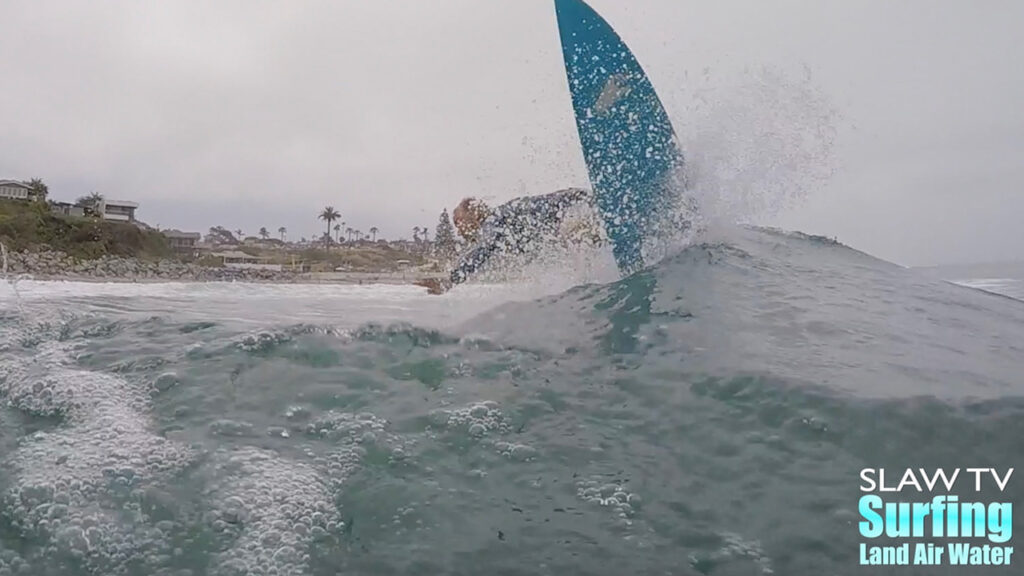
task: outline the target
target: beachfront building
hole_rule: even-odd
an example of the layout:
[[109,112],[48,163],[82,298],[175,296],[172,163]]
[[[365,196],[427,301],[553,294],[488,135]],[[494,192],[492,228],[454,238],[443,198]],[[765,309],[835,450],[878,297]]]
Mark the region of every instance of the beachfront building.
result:
[[135,222],[135,212],[139,206],[137,203],[117,200],[103,200],[100,207],[100,213],[104,219],[125,222]]
[[210,254],[215,258],[219,259],[225,268],[244,269],[282,271],[283,267],[281,264],[273,264],[269,259],[253,256],[240,251],[224,251]]
[[14,200],[28,201],[34,198],[34,191],[30,186],[22,182],[11,180],[0,180],[0,198]]
[[85,217],[85,211],[83,207],[67,202],[50,202],[50,210],[53,214],[66,216]]
[[184,232],[177,230],[166,230],[161,232],[168,240],[168,244],[175,252],[195,254],[197,251],[197,244],[201,238],[201,233]]

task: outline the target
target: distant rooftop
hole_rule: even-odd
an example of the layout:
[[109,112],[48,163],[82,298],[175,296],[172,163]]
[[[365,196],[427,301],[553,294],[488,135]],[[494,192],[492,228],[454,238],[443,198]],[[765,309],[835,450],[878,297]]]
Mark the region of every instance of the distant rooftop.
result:
[[131,208],[138,208],[139,204],[134,202],[118,200],[103,199],[106,206],[117,206]]
[[193,239],[197,240],[201,238],[201,234],[193,232],[184,232],[179,230],[173,229],[175,230],[165,230],[161,231],[166,237],[171,238]]

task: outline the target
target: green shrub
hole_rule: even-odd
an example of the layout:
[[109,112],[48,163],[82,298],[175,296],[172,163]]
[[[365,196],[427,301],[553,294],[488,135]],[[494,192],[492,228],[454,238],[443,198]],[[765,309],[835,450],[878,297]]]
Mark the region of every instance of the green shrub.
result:
[[0,202],[0,240],[12,250],[58,250],[80,259],[92,259],[107,255],[153,259],[171,256],[171,251],[165,237],[160,232],[144,230],[130,223],[106,221],[91,217],[71,217],[52,214],[44,203],[28,203],[8,200]]

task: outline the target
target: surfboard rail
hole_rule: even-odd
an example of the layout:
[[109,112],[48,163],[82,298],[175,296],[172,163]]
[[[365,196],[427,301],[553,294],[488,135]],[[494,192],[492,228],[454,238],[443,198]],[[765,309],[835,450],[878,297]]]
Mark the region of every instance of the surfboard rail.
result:
[[671,122],[647,75],[635,57],[611,25],[583,0],[554,0],[564,61],[577,128],[592,188],[620,271],[624,274],[635,272],[644,266],[642,247],[652,219],[659,209],[663,208],[673,186],[673,177],[682,166],[683,158]]

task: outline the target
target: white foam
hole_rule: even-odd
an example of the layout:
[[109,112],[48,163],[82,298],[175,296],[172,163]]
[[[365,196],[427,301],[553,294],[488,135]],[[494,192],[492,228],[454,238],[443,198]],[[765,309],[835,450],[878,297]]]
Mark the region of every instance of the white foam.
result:
[[445,431],[456,432],[475,438],[481,438],[492,433],[503,434],[509,432],[509,427],[497,403],[493,401],[474,402],[462,408],[437,410],[430,414],[430,422]]
[[443,327],[461,323],[486,310],[507,302],[533,299],[569,287],[564,280],[557,286],[544,281],[503,284],[470,283],[458,286],[444,295],[429,295],[423,287],[404,285],[330,285],[215,283],[107,283],[29,280],[19,284],[19,294],[0,288],[0,307],[23,304],[33,315],[55,309],[54,304],[74,303],[60,308],[75,310],[75,314],[96,313],[111,316],[124,314],[148,317],[159,315],[178,321],[211,321],[219,324],[255,327],[304,323],[333,326],[345,329],[371,322],[393,323],[406,322],[422,326]]
[[423,289],[409,285],[373,284],[356,285],[336,284],[284,284],[228,282],[154,282],[137,283],[125,282],[95,282],[48,280],[22,280],[18,285],[24,290],[23,297],[29,300],[60,298],[167,298],[212,299],[220,297],[247,298],[299,297],[342,298],[349,300],[404,300],[423,294]]
[[575,483],[577,497],[588,503],[609,508],[618,519],[626,526],[631,526],[637,510],[641,505],[642,501],[639,495],[630,491],[625,484],[617,480],[610,481],[604,476],[595,476],[590,478],[578,478]]
[[216,559],[216,574],[256,576],[276,574],[301,574],[307,572],[312,543],[338,532],[340,525],[329,487],[328,477],[310,465],[281,456],[275,452],[247,447],[234,451],[221,451],[216,454],[214,475],[216,479],[207,496],[214,511],[209,517],[213,529],[223,536],[234,539],[232,545]]
[[403,440],[387,432],[387,421],[368,413],[357,414],[329,411],[302,425],[311,416],[305,408],[293,406],[286,409],[283,415],[290,429],[328,442],[334,448],[320,457],[307,448],[305,453],[310,463],[287,457],[273,451],[248,447],[217,452],[213,461],[212,484],[206,495],[215,512],[209,516],[213,530],[232,540],[230,547],[217,558],[217,574],[243,574],[251,576],[306,573],[315,542],[336,538],[344,527],[334,503],[335,496],[349,478],[360,466],[366,448],[372,446],[391,451],[391,461],[405,459]]
[[[718,563],[740,560],[747,560],[754,564],[759,573],[766,576],[774,574],[771,560],[764,552],[760,541],[748,541],[736,533],[726,532],[718,535],[723,541],[723,546],[703,559],[717,564]],[[691,557],[691,562],[696,564],[697,558]]]
[[13,360],[5,364],[5,374],[0,389],[13,407],[38,416],[60,416],[64,422],[59,428],[27,437],[7,461],[14,478],[4,501],[17,528],[51,542],[47,553],[73,556],[96,572],[116,574],[123,572],[132,556],[164,553],[167,545],[159,531],[145,524],[138,510],[125,509],[117,499],[162,479],[188,465],[193,455],[189,449],[153,433],[148,415],[148,391],[114,376],[69,368],[66,349],[54,343],[43,343],[31,359]]

